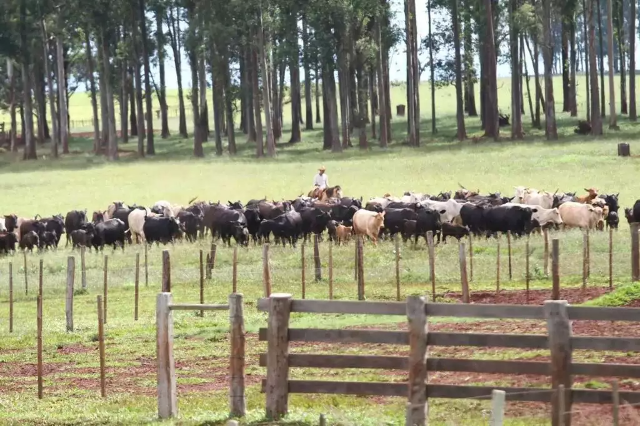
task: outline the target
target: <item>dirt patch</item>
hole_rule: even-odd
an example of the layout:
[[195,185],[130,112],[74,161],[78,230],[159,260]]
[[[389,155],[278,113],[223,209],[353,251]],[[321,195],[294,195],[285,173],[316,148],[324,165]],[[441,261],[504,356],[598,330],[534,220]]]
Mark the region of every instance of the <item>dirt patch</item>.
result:
[[61,346],[57,347],[57,353],[65,355],[69,354],[90,353],[98,351],[96,347],[90,347],[78,344],[73,345]]
[[[551,300],[551,290],[530,290],[528,297],[526,290],[501,290],[497,295],[495,291],[491,291],[471,292],[470,297],[471,303],[486,304],[506,304],[539,305],[543,304],[545,300]],[[588,287],[584,290],[581,288],[564,288],[560,290],[560,300],[566,300],[571,304],[579,304],[584,302],[601,296],[611,291],[608,287]],[[460,292],[448,292],[440,296],[448,299],[452,299],[458,302],[462,303],[462,296]],[[640,306],[640,299],[637,304]]]

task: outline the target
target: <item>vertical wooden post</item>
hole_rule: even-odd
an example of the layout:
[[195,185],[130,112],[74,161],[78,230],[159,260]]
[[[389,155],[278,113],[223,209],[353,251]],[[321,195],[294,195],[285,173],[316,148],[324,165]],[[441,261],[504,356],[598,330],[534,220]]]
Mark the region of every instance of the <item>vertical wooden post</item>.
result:
[[329,275],[329,299],[332,300],[333,298],[333,255],[332,250],[333,244],[329,244],[329,261],[328,265]]
[[206,276],[207,280],[212,278],[212,272],[215,266],[216,255],[217,247],[215,243],[212,243],[211,247],[210,252],[207,257],[207,261]]
[[472,240],[472,236],[470,233],[468,237],[469,249],[469,281],[472,282],[473,280],[473,251]]
[[435,301],[436,299],[436,294],[435,261],[435,255],[433,239],[433,232],[428,230],[427,235],[427,240],[429,261],[430,275],[431,286],[432,294],[432,300]]
[[469,291],[467,274],[466,261],[466,252],[464,243],[459,243],[459,261],[460,269],[461,285],[462,303],[469,303]]
[[612,406],[613,422],[613,426],[619,426],[619,408],[620,404],[619,391],[619,387],[618,380],[613,380],[612,385]]
[[504,417],[505,395],[505,391],[501,390],[493,390],[492,394],[490,426],[502,426],[503,424]]
[[232,266],[232,292],[235,293],[237,292],[237,271],[238,257],[237,246],[235,246],[233,251]]
[[289,346],[288,336],[289,326],[291,294],[273,293],[270,298],[268,325],[266,396],[266,417],[277,421],[287,414],[288,408],[288,376],[289,368],[288,364]]
[[511,233],[509,230],[507,234],[508,252],[508,266],[509,280],[512,281],[512,259],[511,238]]
[[43,261],[42,257],[39,261],[39,265],[38,284],[38,293],[41,297],[43,294]]
[[157,337],[157,384],[158,406],[158,418],[163,419],[177,416],[178,412],[177,403],[177,394],[175,370],[175,364],[173,350],[173,317],[170,308],[172,301],[172,293],[164,292],[157,295],[156,319]]
[[171,273],[170,258],[170,254],[168,250],[163,250],[162,255],[162,292],[171,293]]
[[400,292],[401,294],[400,285],[400,254],[399,237],[397,233],[395,236],[395,265],[396,285],[397,301],[400,301]]
[[319,426],[326,426],[326,419],[324,414],[320,414],[319,421]]
[[544,246],[544,272],[547,277],[549,274],[549,245],[548,230],[545,228],[543,228]]
[[526,259],[525,266],[526,271],[525,274],[526,294],[526,298],[527,304],[529,303],[529,299],[530,293],[529,294],[530,282],[530,240],[528,236],[526,243],[526,247],[525,245],[526,252],[525,259]]
[[356,236],[356,240],[354,246],[355,246],[354,267],[354,279],[357,283],[359,279],[358,276],[358,265],[359,253],[358,255],[359,250],[359,246],[358,242],[361,236],[357,235]]
[[87,289],[86,270],[85,257],[85,253],[86,249],[85,246],[81,246],[81,252],[80,250],[81,258],[81,282],[82,290],[86,290]]
[[314,233],[314,256],[315,278],[315,282],[318,282],[322,280],[322,271],[320,254],[319,250],[318,235]]
[[263,291],[264,297],[269,297],[271,293],[271,280],[269,262],[269,244],[264,243],[262,252],[263,268]]
[[[204,304],[204,253],[202,249],[199,252],[199,273],[200,281],[199,279],[200,291],[200,304]],[[202,310],[199,312],[199,316],[202,317],[204,316],[204,311]]]
[[564,414],[566,411],[565,406],[566,408],[566,402],[565,397],[566,395],[564,385],[560,384],[556,390],[555,394],[556,394],[558,400],[557,404],[558,426],[565,426],[565,418]]
[[558,300],[560,297],[560,288],[559,265],[559,240],[555,237],[552,242],[552,293],[551,298],[554,300]]
[[43,309],[42,305],[43,301],[42,295],[38,295],[37,300],[37,374],[38,398],[43,399],[43,352],[42,324],[43,318]]
[[[568,303],[565,301],[557,301],[545,301],[544,306],[544,311],[547,324],[549,339],[549,344],[551,359],[551,376],[553,389],[558,389],[559,385],[563,385],[565,390],[570,390],[572,385],[572,378],[570,368],[572,360],[572,353],[571,342],[572,330],[568,315]],[[563,408],[564,415],[562,420],[560,417],[559,412],[560,403],[559,392],[552,396],[552,425],[570,424],[571,399],[563,393],[565,405]]]
[[586,253],[587,273],[587,278],[591,277],[590,276],[590,232],[588,228],[586,231]]
[[13,273],[12,262],[9,262],[9,332],[12,333],[13,331]]
[[427,382],[427,358],[428,354],[427,339],[427,319],[425,307],[425,298],[418,296],[408,296],[406,304],[409,333],[409,342],[410,346],[409,359],[408,400],[406,411],[406,426],[425,426],[427,417],[427,396],[425,383]]
[[66,332],[74,332],[73,309],[74,288],[75,272],[75,258],[69,255],[67,263],[67,276],[66,307],[65,311],[66,315]]
[[104,307],[104,311],[103,315],[104,323],[105,325],[107,322],[107,318],[108,296],[108,255],[104,256],[103,279],[103,283],[104,301],[103,299]]
[[[631,253],[632,277],[632,281],[640,281],[640,245],[638,231],[640,223],[630,223],[631,235]],[[26,281],[26,275],[25,277],[25,283]]]
[[245,415],[246,411],[245,388],[245,333],[243,311],[243,294],[239,293],[232,293],[229,297],[230,339],[231,341],[230,368],[230,391],[229,395],[230,409],[231,416],[236,417],[241,417]]
[[148,287],[149,282],[148,277],[148,244],[145,243],[144,246],[144,259],[145,279],[145,287]]
[[609,255],[608,259],[609,263],[609,288],[612,289],[613,287],[613,228],[609,228]]
[[305,249],[305,245],[304,241],[301,245],[301,283],[302,299],[306,299],[306,274]]
[[582,290],[585,291],[586,289],[588,278],[588,265],[587,267],[588,261],[588,236],[587,232],[583,232],[583,263],[582,286]]
[[500,290],[500,260],[500,235],[498,235],[497,240],[497,247],[496,268],[496,294],[497,296]]
[[106,322],[106,318],[103,314],[103,303],[102,298],[99,294],[97,297],[98,323],[98,340],[99,346],[100,368],[100,380],[101,396],[106,398],[106,388],[105,365],[105,359],[104,336],[104,323]]
[[23,253],[24,263],[24,272],[25,290],[25,294],[28,295],[28,279],[27,262],[27,258],[26,249]]
[[135,284],[134,307],[134,320],[137,321],[139,314],[139,287],[140,265],[140,253],[136,253],[135,279]]
[[357,243],[359,247],[358,252],[358,300],[365,300],[365,291],[364,268],[364,258],[363,237],[361,236]]

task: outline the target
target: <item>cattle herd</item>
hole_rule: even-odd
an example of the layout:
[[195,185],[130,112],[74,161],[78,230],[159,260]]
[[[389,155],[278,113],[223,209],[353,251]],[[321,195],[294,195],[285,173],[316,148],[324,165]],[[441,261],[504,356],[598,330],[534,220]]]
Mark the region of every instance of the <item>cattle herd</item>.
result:
[[[277,243],[295,245],[300,238],[307,240],[315,233],[321,237],[326,230],[329,240],[339,244],[345,243],[354,235],[367,236],[375,245],[379,239],[401,235],[404,240],[426,238],[427,231],[432,231],[439,241],[451,237],[458,239],[468,235],[489,237],[508,232],[517,237],[548,227],[577,228],[603,230],[605,226],[617,229],[619,222],[618,194],[600,194],[596,188],[585,189],[586,194],[579,196],[574,193],[557,191],[553,193],[520,186],[516,187],[514,197],[505,197],[498,193],[484,194],[461,187],[458,191],[441,192],[435,196],[407,191],[402,197],[394,197],[389,194],[363,202],[363,198],[343,197],[340,190],[334,198],[320,200],[302,196],[289,201],[250,200],[244,206],[241,202],[215,203],[192,200],[187,207],[159,201],[150,208],[118,202],[111,203],[106,210],[94,212],[90,221],[86,210],[75,210],[50,217],[20,218],[13,214],[0,217],[0,253],[14,252],[17,246],[23,250],[58,248],[62,235],[66,233],[66,245],[99,249],[108,246],[125,248],[126,243],[166,244],[181,238],[192,242],[209,234],[214,240],[220,238],[230,246],[232,238],[239,245],[269,241],[272,235]],[[625,209],[625,216],[629,223],[640,222],[640,199],[632,207]]]

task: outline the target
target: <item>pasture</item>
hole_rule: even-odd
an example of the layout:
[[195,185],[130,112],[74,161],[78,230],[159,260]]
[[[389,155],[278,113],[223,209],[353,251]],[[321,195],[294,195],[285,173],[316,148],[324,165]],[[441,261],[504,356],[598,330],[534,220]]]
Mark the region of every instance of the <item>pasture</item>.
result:
[[[241,143],[239,156],[215,158],[209,141],[206,159],[191,158],[191,140],[157,140],[158,156],[140,160],[126,154],[116,165],[86,152],[91,143],[78,138],[72,142],[75,153],[56,161],[16,162],[11,154],[0,156],[0,213],[23,216],[63,214],[72,209],[100,210],[116,199],[148,206],[161,199],[183,204],[195,196],[207,201],[247,200],[251,198],[290,199],[309,191],[318,165],[326,166],[330,185],[341,185],[345,195],[368,198],[388,192],[397,196],[408,190],[435,193],[463,186],[486,193],[498,191],[511,196],[515,185],[526,185],[545,190],[579,191],[594,185],[602,192],[620,192],[621,207],[630,207],[640,196],[637,158],[616,157],[616,143],[632,138],[637,128],[621,120],[622,132],[599,139],[570,137],[555,143],[542,142],[530,131],[527,142],[458,142],[449,137],[454,120],[447,115],[436,139],[429,138],[427,120],[423,120],[423,147],[414,150],[394,142],[386,152],[374,147],[366,153],[354,149],[337,156],[322,151],[319,132],[304,132],[302,144],[279,148],[277,159],[254,159],[252,146]],[[61,247],[58,251],[27,256],[29,294],[24,293],[23,255],[0,258],[0,422],[11,424],[142,424],[156,421],[155,372],[155,297],[160,289],[161,248],[149,249],[149,286],[141,284],[139,321],[133,321],[133,292],[135,252],[143,253],[141,247],[127,247],[124,252],[105,250],[109,257],[109,302],[106,332],[107,399],[100,398],[98,369],[96,295],[103,292],[103,254],[87,253],[87,292],[75,292],[75,332],[68,333],[63,329],[67,256],[80,254]],[[223,424],[227,416],[228,322],[227,313],[206,313],[202,319],[193,312],[175,313],[175,346],[180,415],[175,424]],[[327,414],[330,424],[359,425],[401,424],[404,420],[404,399],[297,394],[290,399],[290,415],[283,424],[316,425],[319,413]],[[266,325],[266,315],[256,310],[255,302],[262,294],[262,261],[259,247],[238,248],[238,290],[244,294],[247,337],[247,424],[259,424],[264,421],[264,397],[259,384],[266,370],[258,366],[258,355],[267,346],[258,340],[257,329]],[[199,295],[199,249],[209,251],[210,240],[169,245],[172,267],[172,290],[175,303],[197,303]],[[395,300],[395,256],[393,243],[383,241],[377,248],[365,243],[366,300]],[[614,286],[621,289],[592,303],[624,306],[640,296],[640,289],[631,283],[629,226],[622,217],[620,229],[614,233]],[[430,425],[475,425],[487,421],[488,402],[436,400],[430,403]],[[401,296],[430,293],[428,258],[423,240],[417,249],[401,244]],[[272,291],[288,292],[300,298],[300,249],[271,247]],[[563,288],[580,288],[582,281],[582,234],[578,231],[550,233],[560,239],[561,284]],[[455,301],[460,290],[457,244],[453,241],[436,247],[436,289],[444,301]],[[395,319],[359,316],[294,314],[291,323],[300,327],[405,327]],[[496,241],[474,240],[474,279],[470,284],[471,292],[496,291]],[[44,262],[44,399],[37,400],[35,373],[37,268],[40,257]],[[335,299],[355,300],[357,294],[353,274],[354,244],[333,248]],[[213,278],[205,283],[205,303],[224,303],[231,290],[232,250],[219,245]],[[591,273],[587,298],[598,296],[608,284],[608,233],[591,233]],[[524,239],[513,241],[513,280],[507,279],[506,240],[502,238],[501,290],[524,289]],[[509,404],[507,410],[508,425],[549,424],[548,411],[542,404]],[[455,374],[433,377],[446,383],[533,385],[528,378]],[[531,236],[531,289],[549,290],[552,284],[543,271],[542,238]],[[307,246],[307,298],[327,298],[327,241],[320,248],[325,280],[314,283],[311,246]],[[382,380],[381,372],[362,370],[315,370],[304,377],[370,381]],[[527,359],[548,355],[539,351],[486,349],[474,351],[474,358]],[[514,322],[453,322],[444,318],[440,328],[496,330],[515,327]],[[608,407],[576,406],[576,424],[596,424],[609,413]],[[8,262],[14,263],[14,333],[8,333]],[[584,360],[608,360],[623,356],[619,353],[591,354],[584,352],[577,357]],[[403,355],[385,348],[370,347],[367,353]],[[330,351],[331,344],[304,347],[311,352]],[[394,132],[401,136],[406,122],[394,118]],[[596,380],[582,380],[578,386],[609,386]],[[399,371],[384,380],[404,381],[406,373]],[[622,380],[621,388],[635,388],[637,382]],[[575,304],[586,298],[567,292]],[[622,417],[633,425],[633,409]],[[537,327],[539,322],[532,321],[517,327]],[[601,324],[593,328],[605,333],[609,326]],[[564,119],[565,131],[570,132],[571,119]],[[79,269],[76,265],[76,289],[80,288]],[[628,353],[626,362],[634,362],[636,355]],[[293,368],[292,378],[304,374]]]

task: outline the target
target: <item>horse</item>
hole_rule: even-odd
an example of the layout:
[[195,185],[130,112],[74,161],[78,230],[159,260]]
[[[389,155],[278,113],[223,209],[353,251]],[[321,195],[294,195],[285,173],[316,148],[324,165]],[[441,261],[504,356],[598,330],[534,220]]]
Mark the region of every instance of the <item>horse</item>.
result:
[[342,193],[341,186],[337,185],[333,187],[328,187],[322,190],[317,187],[312,190],[308,193],[308,197],[315,198],[319,201],[327,201],[332,198],[342,198]]

